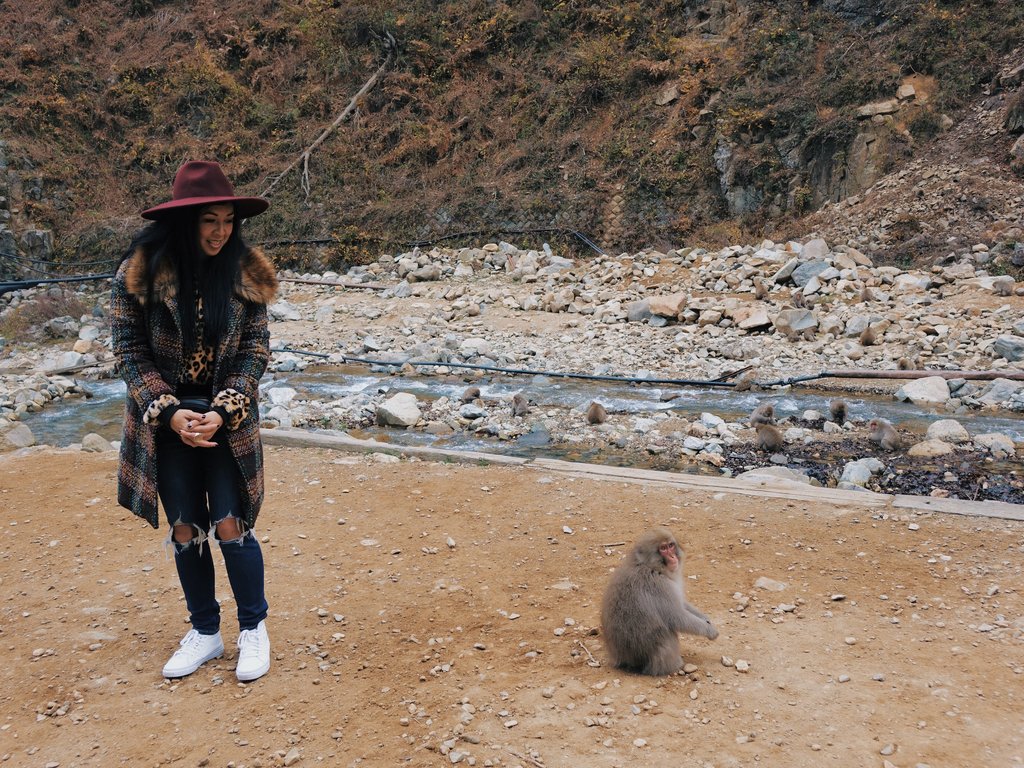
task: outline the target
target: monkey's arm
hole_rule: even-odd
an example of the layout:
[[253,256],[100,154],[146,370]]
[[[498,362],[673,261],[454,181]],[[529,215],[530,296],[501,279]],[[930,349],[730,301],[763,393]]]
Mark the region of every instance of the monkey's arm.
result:
[[683,601],[674,619],[674,629],[678,632],[706,637],[712,640],[718,637],[718,631],[714,626],[710,619],[687,602]]

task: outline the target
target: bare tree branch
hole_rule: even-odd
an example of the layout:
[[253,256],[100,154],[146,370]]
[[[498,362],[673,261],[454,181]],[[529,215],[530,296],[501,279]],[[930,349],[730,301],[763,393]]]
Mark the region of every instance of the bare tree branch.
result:
[[340,124],[346,120],[356,107],[360,99],[374,87],[380,77],[393,61],[397,45],[395,39],[390,33],[386,33],[385,42],[387,53],[385,60],[374,74],[370,77],[353,97],[345,108],[334,120],[293,162],[277,175],[260,196],[267,197],[284,177],[301,162],[303,166],[302,170],[301,185],[304,193],[308,198],[311,188],[309,177],[309,159],[311,154]]

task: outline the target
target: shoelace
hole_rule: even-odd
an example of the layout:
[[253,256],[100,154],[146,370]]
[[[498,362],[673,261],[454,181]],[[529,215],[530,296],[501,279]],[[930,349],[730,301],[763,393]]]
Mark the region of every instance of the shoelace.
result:
[[261,646],[261,638],[260,633],[256,630],[242,630],[237,641],[237,645],[240,650],[240,654],[259,653]]

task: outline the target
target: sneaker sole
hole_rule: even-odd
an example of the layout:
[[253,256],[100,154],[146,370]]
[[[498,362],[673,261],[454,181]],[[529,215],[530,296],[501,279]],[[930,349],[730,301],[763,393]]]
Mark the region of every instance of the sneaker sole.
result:
[[236,676],[239,681],[243,682],[247,682],[255,680],[265,675],[269,671],[270,663],[268,662],[265,666],[261,666],[258,670],[251,671],[246,673],[238,673],[236,670]]
[[188,676],[198,670],[198,668],[208,661],[221,657],[224,653],[223,645],[220,650],[208,656],[197,663],[192,667],[182,671],[168,672],[167,667],[162,670],[163,677],[167,679],[175,679]]

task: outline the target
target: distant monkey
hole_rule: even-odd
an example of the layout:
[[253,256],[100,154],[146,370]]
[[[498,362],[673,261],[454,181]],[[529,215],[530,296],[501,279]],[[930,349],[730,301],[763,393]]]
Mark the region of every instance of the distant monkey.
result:
[[770,403],[761,403],[751,413],[749,419],[750,426],[755,427],[760,424],[775,424],[774,406]]
[[867,285],[864,285],[861,290],[859,300],[862,303],[868,302],[873,300],[873,295],[870,289]]
[[759,300],[763,300],[769,297],[769,287],[762,277],[755,277],[753,280],[755,298]]
[[477,386],[471,386],[466,388],[460,397],[461,403],[469,403],[481,397],[481,389]]
[[861,346],[870,346],[876,344],[878,336],[874,328],[867,326],[860,335],[859,339]]
[[529,404],[527,398],[520,393],[516,393],[513,397],[511,402],[512,412],[512,416],[521,417],[527,415],[529,411]]
[[897,368],[900,370],[914,370],[914,365],[913,361],[906,357],[900,357],[897,362]]
[[595,401],[592,401],[589,406],[586,413],[586,417],[588,424],[594,425],[603,423],[607,420],[608,414],[605,408],[599,403]]
[[746,370],[735,379],[733,390],[737,392],[747,391],[756,388],[756,371],[752,370]]
[[672,674],[680,669],[683,663],[680,653],[678,632],[697,635],[713,640],[718,637],[718,631],[707,617],[686,600],[683,570],[683,553],[670,529],[657,527],[642,535],[613,574],[604,595],[601,612],[602,634],[606,650],[613,666],[633,672],[656,676]]
[[766,423],[756,424],[756,445],[759,450],[776,451],[781,450],[784,445],[784,440],[782,432],[776,427]]
[[791,293],[790,298],[795,308],[806,308],[806,303],[801,289],[794,289]]
[[877,418],[869,421],[867,426],[869,430],[869,439],[874,442],[879,444],[882,449],[888,451],[895,451],[901,447],[902,441],[899,435],[891,423],[885,419]]
[[848,418],[848,408],[846,402],[841,399],[833,399],[829,405],[830,414],[834,422],[840,425],[845,424]]
[[993,283],[994,292],[995,296],[1006,297],[1013,295],[1014,283],[1010,280],[1000,280]]

